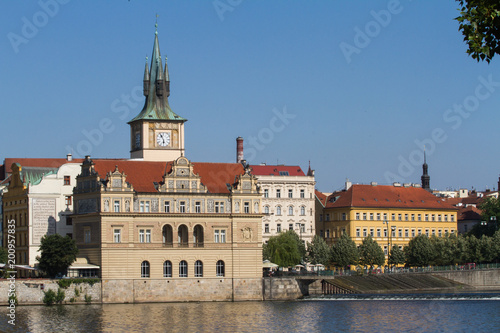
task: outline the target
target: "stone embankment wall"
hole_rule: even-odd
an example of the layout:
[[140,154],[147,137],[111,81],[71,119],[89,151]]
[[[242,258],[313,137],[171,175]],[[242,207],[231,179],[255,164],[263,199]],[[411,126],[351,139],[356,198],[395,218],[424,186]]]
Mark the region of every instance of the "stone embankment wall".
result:
[[454,271],[448,272],[432,273],[432,275],[435,275],[464,284],[477,288],[484,289],[495,289],[500,290],[500,269],[491,269],[489,270],[474,270]]
[[[43,304],[44,291],[51,290],[55,291],[57,293],[58,288],[60,288],[56,280],[44,279],[17,279],[15,282],[15,291],[19,306],[21,305]],[[65,303],[70,304],[72,303],[77,304],[85,303],[85,295],[91,296],[91,303],[101,303],[101,283],[96,283],[91,286],[87,283],[82,283],[78,284],[72,284],[66,288],[61,288],[65,293]],[[0,303],[7,304],[10,285],[10,281],[3,279],[0,282]],[[76,302],[69,302],[73,297]],[[75,289],[77,290],[78,296],[75,295]]]
[[268,278],[263,278],[262,284],[263,294],[263,300],[294,300],[302,297],[308,294],[307,288],[301,280],[298,280],[292,277],[290,278],[277,278],[272,277]]

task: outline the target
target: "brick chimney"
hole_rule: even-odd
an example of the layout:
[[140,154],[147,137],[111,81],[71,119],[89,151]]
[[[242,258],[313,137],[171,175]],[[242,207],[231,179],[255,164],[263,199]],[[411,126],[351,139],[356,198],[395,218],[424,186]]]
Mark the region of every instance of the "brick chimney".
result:
[[241,163],[244,158],[243,147],[243,138],[239,136],[239,137],[236,138],[237,145],[237,149],[236,153],[237,153],[236,157],[236,161],[237,163]]

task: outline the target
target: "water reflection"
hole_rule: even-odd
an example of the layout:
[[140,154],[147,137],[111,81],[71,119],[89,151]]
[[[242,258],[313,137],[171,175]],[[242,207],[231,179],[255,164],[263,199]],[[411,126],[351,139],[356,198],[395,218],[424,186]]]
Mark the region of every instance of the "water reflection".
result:
[[15,328],[8,324],[6,319],[7,307],[0,308],[0,331],[9,332],[166,332],[248,332],[273,331],[298,332],[375,332],[390,331],[421,332],[438,331],[443,332],[500,331],[500,321],[497,316],[500,309],[500,301],[496,300],[374,300],[310,300],[293,302],[183,303],[134,304],[89,305],[55,306],[51,307],[39,306],[17,307]]

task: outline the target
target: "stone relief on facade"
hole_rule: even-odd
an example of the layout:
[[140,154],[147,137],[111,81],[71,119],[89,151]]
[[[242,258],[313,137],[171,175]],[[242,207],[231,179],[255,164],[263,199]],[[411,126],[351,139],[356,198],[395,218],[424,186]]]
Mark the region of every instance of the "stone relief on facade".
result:
[[242,233],[242,237],[244,241],[251,241],[253,236],[253,232],[252,228],[248,227],[244,227],[246,228],[241,229]]
[[198,181],[195,180],[191,181],[191,187],[192,189],[196,189],[197,187],[197,182]]
[[240,211],[240,203],[241,202],[237,201],[235,203],[235,213],[239,213]]
[[188,189],[189,187],[189,181],[185,180],[177,180],[176,183],[176,188],[179,189]]
[[125,210],[126,212],[130,212],[130,200],[125,200]]
[[213,213],[214,211],[214,200],[212,199],[208,199],[207,202],[207,212],[209,213]]
[[260,202],[256,201],[254,203],[254,213],[257,213],[255,214],[259,213],[259,203]]
[[133,211],[135,212],[139,212],[139,199],[137,198],[132,199],[134,200],[133,203]]
[[105,198],[104,201],[103,211],[105,212],[109,212],[109,198]]
[[227,199],[229,200],[226,200],[226,205],[228,214],[229,213],[231,213],[231,200]]
[[122,186],[122,180],[120,179],[113,179],[112,182],[112,187],[117,188],[121,188]]
[[151,201],[151,212],[158,212],[159,210],[159,199],[154,199],[154,197]]
[[172,180],[168,180],[168,188],[171,189],[174,187],[174,181]]

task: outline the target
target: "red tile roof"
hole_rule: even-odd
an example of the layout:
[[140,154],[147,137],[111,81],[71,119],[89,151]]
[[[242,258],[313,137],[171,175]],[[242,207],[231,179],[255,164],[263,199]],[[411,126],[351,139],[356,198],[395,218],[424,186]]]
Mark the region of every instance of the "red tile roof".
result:
[[326,203],[327,197],[328,196],[323,193],[317,190],[315,190],[315,194],[318,199],[323,206],[324,207]]
[[257,175],[271,175],[280,176],[280,171],[281,173],[288,172],[287,176],[306,176],[302,170],[299,166],[295,166],[273,165],[251,165],[252,170],[252,174]]
[[[163,181],[163,175],[171,171],[172,163],[126,160],[104,160],[94,159],[95,169],[101,178],[105,180],[107,172],[113,172],[117,165],[119,172],[125,172],[127,177],[126,181],[132,185],[137,192],[157,192],[154,183],[159,183]],[[211,193],[229,193],[226,184],[233,184],[237,176],[244,173],[244,167],[239,163],[213,163],[193,162],[193,172],[201,177],[201,181]]]
[[449,209],[453,210],[458,209],[444,200],[436,197],[424,189],[415,187],[399,187],[383,185],[353,185],[346,191],[336,192],[331,194],[328,198],[326,208],[349,207],[386,208],[442,209]]
[[7,173],[10,173],[10,168],[13,163],[18,163],[24,167],[35,167],[54,168],[58,168],[62,165],[66,163],[82,163],[84,159],[74,159],[68,162],[66,158],[5,158],[4,163]]
[[471,206],[467,207],[462,207],[459,209],[458,216],[458,220],[481,220],[481,215],[482,211],[479,209],[475,207]]

